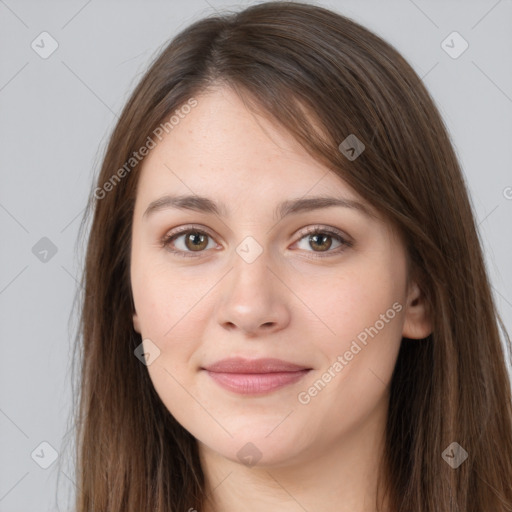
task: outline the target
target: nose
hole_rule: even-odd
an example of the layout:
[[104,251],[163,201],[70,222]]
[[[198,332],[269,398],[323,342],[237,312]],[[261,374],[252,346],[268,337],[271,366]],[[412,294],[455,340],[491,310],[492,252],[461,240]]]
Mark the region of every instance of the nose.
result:
[[253,263],[248,263],[241,258],[235,257],[234,267],[223,280],[221,284],[220,297],[216,311],[217,321],[225,329],[231,331],[241,330],[248,337],[255,337],[276,332],[287,327],[290,322],[290,306],[289,302],[291,293],[273,268],[272,270],[264,252]]

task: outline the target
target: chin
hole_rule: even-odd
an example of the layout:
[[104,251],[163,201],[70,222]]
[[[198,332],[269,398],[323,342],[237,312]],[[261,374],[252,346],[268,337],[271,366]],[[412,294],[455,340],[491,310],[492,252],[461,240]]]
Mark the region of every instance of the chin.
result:
[[256,436],[254,428],[233,433],[233,438],[227,438],[219,439],[205,443],[209,450],[214,452],[218,455],[239,464],[249,467],[257,467],[266,468],[284,466],[290,463],[300,455],[301,449],[293,436],[290,436],[289,432],[283,431],[280,436],[275,432],[268,436],[272,429],[265,429],[265,434]]

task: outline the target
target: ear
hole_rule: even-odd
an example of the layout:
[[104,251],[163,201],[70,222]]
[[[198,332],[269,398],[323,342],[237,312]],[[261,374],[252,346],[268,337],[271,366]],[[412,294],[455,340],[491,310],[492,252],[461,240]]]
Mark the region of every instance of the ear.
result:
[[140,334],[141,333],[139,320],[138,316],[136,312],[134,312],[133,317],[133,322],[134,330],[138,333]]
[[419,287],[416,282],[412,282],[409,289],[405,311],[403,328],[402,333],[402,337],[413,339],[422,339],[427,337],[432,331],[431,320],[427,308],[424,294]]

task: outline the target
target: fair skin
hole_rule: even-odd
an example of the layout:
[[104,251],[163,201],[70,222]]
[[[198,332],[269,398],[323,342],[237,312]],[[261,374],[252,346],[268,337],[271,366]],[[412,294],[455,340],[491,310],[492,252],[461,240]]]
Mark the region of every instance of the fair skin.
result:
[[[161,352],[147,368],[154,387],[169,411],[197,440],[210,498],[205,511],[310,511],[363,512],[375,511],[377,469],[382,452],[390,383],[402,336],[413,339],[425,338],[431,331],[420,289],[407,273],[407,256],[400,238],[352,188],[309,155],[286,131],[264,118],[250,112],[230,89],[218,88],[196,97],[198,104],[151,150],[143,163],[137,191],[132,230],[131,280],[135,309],[133,328]],[[273,357],[312,368],[300,381],[261,395],[242,395],[222,388],[201,368],[218,360],[238,356],[250,359]],[[336,206],[292,213],[278,221],[273,212],[282,201],[317,196],[343,198],[363,203],[376,217],[368,216],[356,208]],[[166,195],[202,195],[227,208],[219,214],[166,207],[144,216],[149,203]],[[377,325],[376,331],[339,372],[332,367],[363,331]],[[207,235],[179,234],[166,249],[159,240],[179,227],[194,228]],[[258,244],[241,246],[252,253],[259,247],[263,250],[251,263],[236,248],[249,236]],[[249,453],[261,458],[252,466],[236,455],[249,442]],[[338,230],[353,245],[349,247],[322,230]],[[307,391],[323,376],[325,387],[316,393]],[[319,227],[320,236],[315,238],[304,229]],[[172,248],[192,256],[187,258],[170,252]],[[324,375],[331,367],[331,378]]]

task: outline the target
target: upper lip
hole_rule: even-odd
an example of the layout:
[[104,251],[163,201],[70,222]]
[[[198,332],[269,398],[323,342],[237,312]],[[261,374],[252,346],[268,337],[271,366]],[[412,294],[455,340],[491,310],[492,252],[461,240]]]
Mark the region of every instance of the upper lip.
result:
[[253,360],[238,357],[223,359],[202,368],[209,371],[218,373],[257,374],[284,372],[293,372],[312,369],[305,366],[296,364],[278,359],[272,358],[253,359]]

